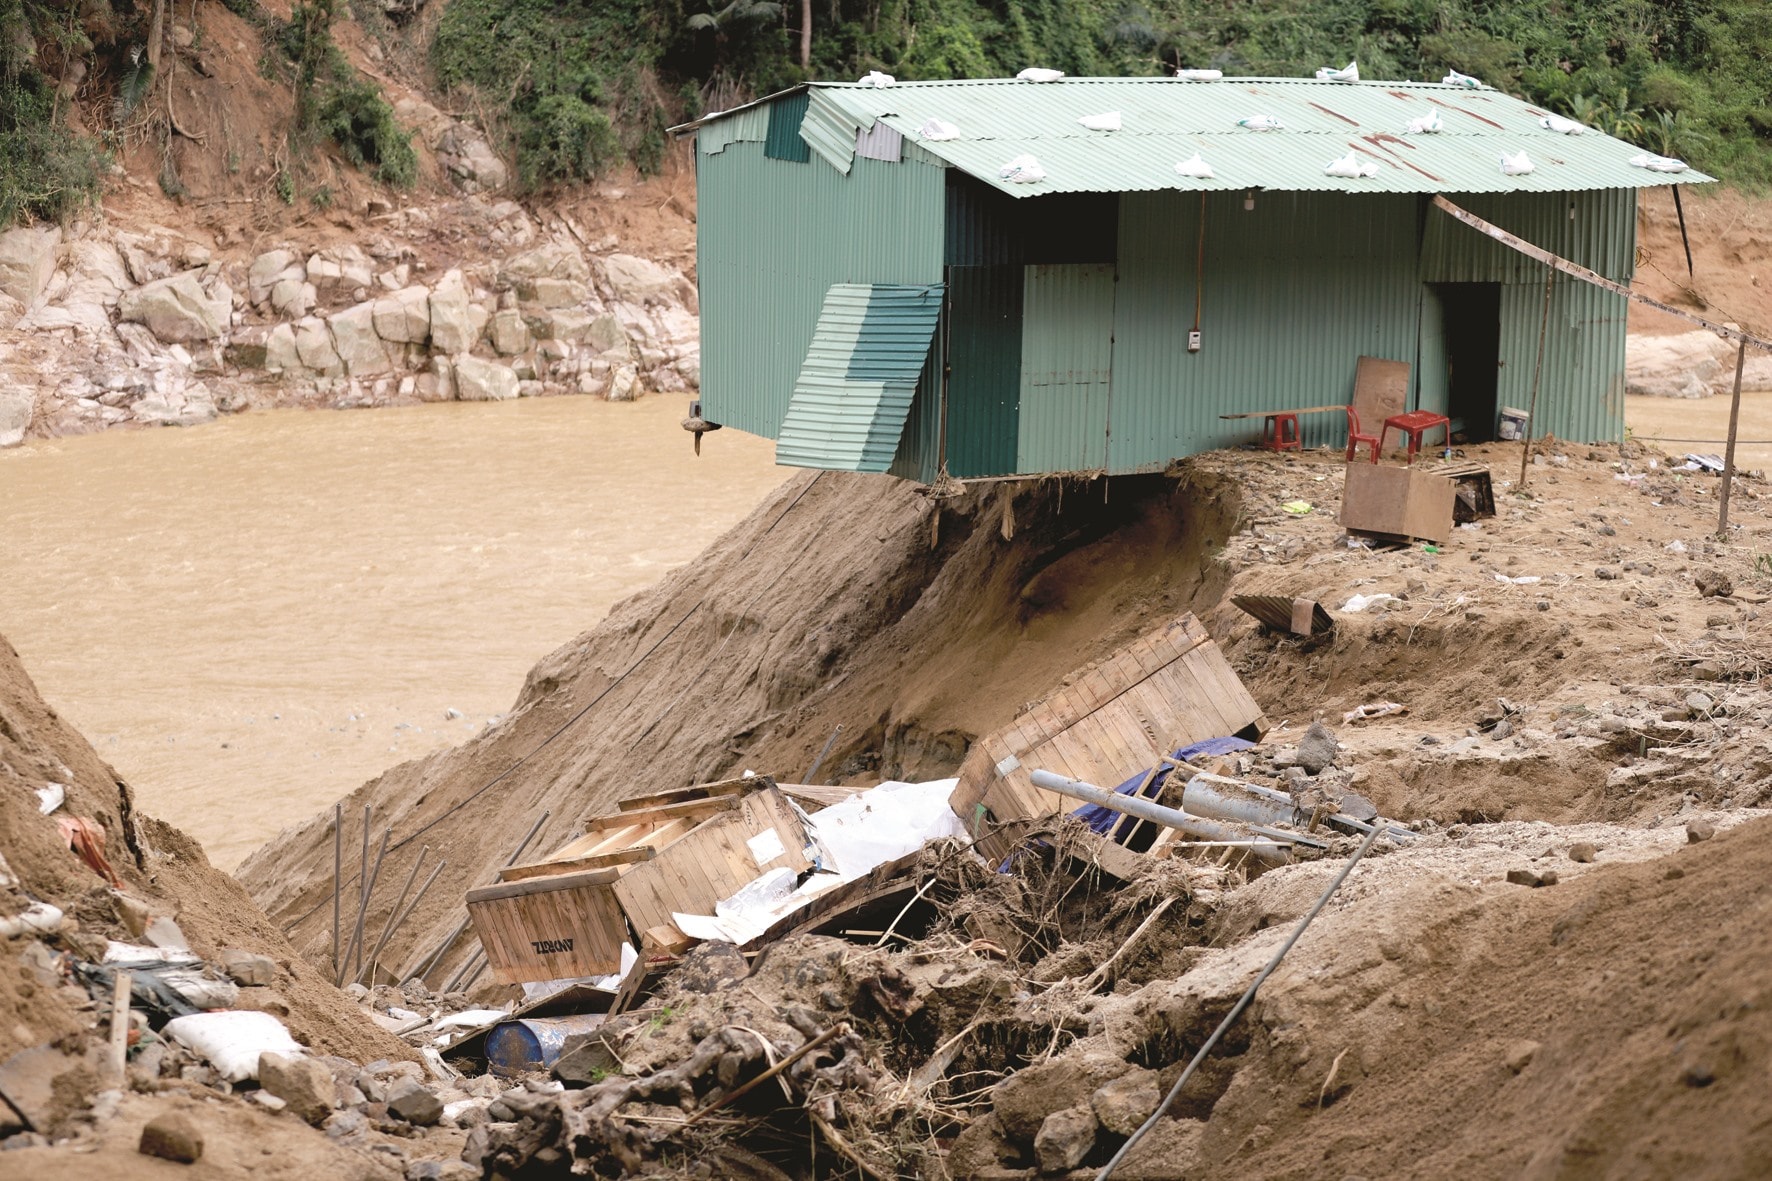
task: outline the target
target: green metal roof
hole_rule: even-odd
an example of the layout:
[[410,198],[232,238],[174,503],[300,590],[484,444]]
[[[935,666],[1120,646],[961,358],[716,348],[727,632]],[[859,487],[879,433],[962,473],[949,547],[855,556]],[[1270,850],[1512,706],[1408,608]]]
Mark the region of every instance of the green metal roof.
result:
[[777,464],[863,472],[886,472],[893,461],[940,312],[942,285],[834,284],[827,291],[817,325],[778,436]]
[[[1369,192],[1562,192],[1709,182],[1701,172],[1658,173],[1627,163],[1643,150],[1589,128],[1571,136],[1546,130],[1539,121],[1547,112],[1493,89],[1410,82],[1339,83],[1306,79],[1231,78],[1199,83],[1166,78],[1067,78],[1052,84],[989,79],[899,83],[883,88],[853,84],[812,83],[807,127],[819,131],[813,146],[827,161],[847,150],[833,140],[833,128],[845,123],[861,132],[882,121],[926,152],[1015,197],[1070,192],[1242,190]],[[1018,155],[1033,154],[1047,174],[1045,180],[1024,185],[1000,179],[999,168]],[[1377,176],[1352,180],[1324,175],[1326,164],[1350,152],[1377,165]],[[1173,166],[1197,153],[1215,170],[1214,179],[1183,178]],[[932,117],[956,126],[958,139],[923,141],[917,132]],[[1119,111],[1121,131],[1088,131],[1078,118]],[[1524,175],[1504,175],[1499,158],[1525,151],[1536,169]],[[1409,122],[1437,111],[1443,130],[1429,134],[1406,134]],[[1250,131],[1237,120],[1264,115],[1279,119],[1282,130]],[[739,108],[684,126],[685,132],[736,115]]]

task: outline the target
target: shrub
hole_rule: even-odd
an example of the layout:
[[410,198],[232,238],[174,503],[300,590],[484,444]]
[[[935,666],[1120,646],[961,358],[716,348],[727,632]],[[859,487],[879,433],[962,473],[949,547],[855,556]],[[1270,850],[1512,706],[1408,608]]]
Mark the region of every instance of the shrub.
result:
[[105,156],[91,141],[54,122],[51,86],[28,63],[9,59],[0,65],[0,230],[26,218],[63,219],[98,199]]
[[616,131],[608,115],[574,95],[554,94],[536,100],[523,124],[518,155],[520,176],[527,188],[554,181],[591,179],[622,155]]
[[417,157],[410,141],[410,134],[400,127],[389,104],[374,83],[359,78],[345,83],[334,83],[324,88],[315,129],[332,139],[349,162],[357,167],[370,170],[377,180],[399,187],[410,187],[417,180]]

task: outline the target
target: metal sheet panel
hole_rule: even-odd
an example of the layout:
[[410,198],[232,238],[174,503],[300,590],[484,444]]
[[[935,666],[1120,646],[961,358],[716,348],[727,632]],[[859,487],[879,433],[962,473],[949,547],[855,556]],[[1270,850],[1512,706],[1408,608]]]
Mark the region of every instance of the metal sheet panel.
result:
[[819,91],[812,91],[810,105],[800,127],[800,136],[814,153],[841,173],[849,173],[854,158],[858,134],[876,123],[871,116],[857,115],[844,105],[834,102]]
[[[1408,192],[1553,192],[1702,183],[1712,179],[1694,170],[1667,175],[1628,165],[1640,149],[1590,129],[1573,136],[1552,133],[1538,124],[1545,112],[1499,91],[1410,82],[1329,83],[1308,79],[1241,78],[1196,84],[1163,78],[1075,78],[1048,85],[989,79],[901,83],[885,89],[842,84],[817,84],[816,100],[848,109],[859,126],[879,118],[912,139],[931,116],[956,125],[957,140],[919,141],[922,148],[1018,199],[1053,193],[1271,189],[1357,193]],[[997,175],[1004,163],[1023,153],[1035,155],[1048,175],[1042,183],[1012,184]],[[1324,166],[1351,151],[1378,166],[1377,176],[1354,180],[1326,176]],[[1121,132],[1090,132],[1077,119],[1110,110],[1123,113]],[[1212,180],[1179,177],[1173,165],[1197,153],[1216,171]],[[1433,135],[1405,135],[1409,121],[1430,111],[1439,112],[1445,130]],[[1524,150],[1536,169],[1520,177],[1503,174],[1499,157]],[[1280,118],[1284,130],[1259,132],[1239,128],[1237,121],[1257,114]]]
[[778,437],[776,460],[783,465],[864,472],[885,472],[892,464],[930,348],[942,301],[942,286],[835,284],[829,288]]
[[949,267],[949,322],[947,342],[951,368],[948,378],[948,471],[958,478],[999,475],[1015,471],[1020,409],[1024,268],[1019,265]]
[[[1636,190],[1620,189],[1572,193],[1468,194],[1457,198],[1458,205],[1534,244],[1618,281],[1629,283],[1634,269]],[[1543,269],[1539,263],[1482,234],[1440,210],[1429,207],[1423,240],[1421,276],[1429,282],[1539,282]]]
[[1027,265],[1024,272],[1022,351],[1015,471],[1028,474],[1101,470],[1107,466],[1114,343],[1115,270],[1112,263]]
[[[800,129],[810,102],[810,94],[804,90],[786,96],[762,108],[767,114],[764,155],[769,158],[786,162],[807,163],[810,159],[810,149],[800,135]],[[729,115],[725,121],[750,116],[750,109]]]
[[892,163],[899,163],[903,154],[903,135],[882,123],[876,123],[870,128],[865,128],[856,132],[855,153],[865,157]]
[[[1416,277],[1418,198],[1402,195],[1351,198],[1306,194],[1260,194],[1252,211],[1244,211],[1241,195],[1209,195],[1205,202],[1205,264],[1199,274],[1201,352],[1186,352],[1187,335],[1194,321],[1201,200],[1197,194],[1130,194],[1122,198],[1114,339],[1112,448],[1108,468],[1114,473],[1159,469],[1175,457],[1255,439],[1260,419],[1223,420],[1221,414],[1349,403],[1357,361],[1361,354],[1411,362],[1413,390],[1422,288]],[[1299,419],[1306,446],[1345,444],[1346,416],[1324,412]]]
[[[1623,439],[1625,329],[1628,301],[1613,293],[1559,274],[1553,285],[1541,383],[1532,428],[1533,437],[1552,435],[1566,442],[1619,442]],[[1499,404],[1529,408],[1544,304],[1542,274],[1536,283],[1509,284],[1501,289],[1501,336],[1497,396]]]
[[766,142],[770,116],[769,109],[755,106],[727,119],[716,121],[696,133],[696,149],[703,155],[715,155],[733,142]]
[[945,169],[907,160],[897,165],[859,158],[848,177],[821,165],[802,167],[766,158],[757,144],[735,143],[714,157],[698,157],[698,278],[701,306],[702,400],[710,419],[768,438],[776,437],[828,288],[835,283],[939,284],[942,277],[941,224]]

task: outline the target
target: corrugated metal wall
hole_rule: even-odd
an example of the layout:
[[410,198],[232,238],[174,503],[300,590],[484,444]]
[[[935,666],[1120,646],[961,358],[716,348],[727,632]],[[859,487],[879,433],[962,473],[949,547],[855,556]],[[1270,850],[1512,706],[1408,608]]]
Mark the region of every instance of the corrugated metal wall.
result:
[[[1591,442],[1623,440],[1624,362],[1627,299],[1567,276],[1558,276],[1553,285],[1540,391],[1531,431],[1536,438],[1549,433],[1566,441]],[[1501,290],[1501,336],[1497,396],[1500,404],[1528,408],[1544,310],[1542,273],[1536,282],[1504,285]]]
[[[1157,469],[1176,457],[1256,438],[1260,420],[1220,420],[1220,413],[1348,403],[1358,356],[1367,355],[1416,363],[1421,290],[1418,278],[1418,201],[1410,195],[1257,194],[1254,210],[1245,211],[1242,194],[1210,194],[1205,198],[1206,240],[1201,313],[1202,351],[1189,355],[1185,342],[1194,317],[1197,237],[1202,198],[1179,194],[1126,194],[1121,202],[1113,375],[1111,472]],[[1300,419],[1307,445],[1342,445],[1346,417],[1321,413]]]
[[897,164],[862,158],[846,177],[818,159],[800,163],[766,158],[761,144],[738,141],[712,157],[698,155],[698,273],[702,318],[702,400],[709,419],[769,438],[776,437],[828,289],[833,283],[941,283],[944,169],[909,159]]
[[1015,472],[1020,409],[1020,376],[1022,359],[1024,268],[1019,265],[955,266],[949,267],[949,355],[952,364],[948,392],[948,469],[959,478]]
[[1113,263],[1037,264],[1024,267],[1023,322],[1015,472],[1030,474],[1098,470],[1107,467],[1111,388],[1115,343],[1115,268]]
[[[1449,198],[1455,204],[1543,248],[1621,282],[1628,282],[1634,269],[1636,192],[1633,188],[1575,193],[1455,194]],[[1543,266],[1429,206],[1423,242],[1420,276],[1425,281],[1458,282],[1543,283]]]

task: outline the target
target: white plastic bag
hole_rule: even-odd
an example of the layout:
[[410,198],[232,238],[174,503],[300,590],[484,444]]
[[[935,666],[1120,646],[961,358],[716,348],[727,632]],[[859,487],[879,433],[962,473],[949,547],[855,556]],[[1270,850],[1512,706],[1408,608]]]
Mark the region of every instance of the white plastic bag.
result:
[[1246,129],[1254,131],[1272,131],[1284,129],[1284,125],[1281,120],[1276,117],[1268,115],[1255,115],[1237,121],[1237,125]]
[[1407,134],[1432,134],[1439,133],[1443,128],[1443,124],[1437,110],[1430,110],[1427,114],[1409,121],[1406,131]]
[[896,80],[892,75],[876,71],[871,71],[858,81],[860,85],[877,88],[885,88],[894,85]]
[[1063,71],[1046,68],[1039,68],[1031,67],[1022,70],[1015,76],[1019,80],[1040,83],[1056,82],[1065,76]]
[[1215,171],[1197,153],[1188,159],[1177,163],[1174,167],[1177,173],[1183,176],[1201,179],[1210,179],[1215,177]]
[[44,787],[35,790],[39,801],[39,813],[48,816],[62,806],[66,796],[66,786],[56,782],[47,782]]
[[1122,114],[1118,111],[1112,111],[1101,114],[1080,117],[1077,122],[1088,129],[1098,131],[1117,131],[1122,129]]
[[1658,172],[1675,173],[1686,170],[1688,166],[1683,160],[1649,153],[1640,153],[1629,160],[1630,165]]
[[1360,159],[1357,153],[1351,151],[1345,156],[1332,161],[1323,169],[1326,175],[1355,179],[1375,177],[1378,173],[1377,165],[1373,162]]
[[1322,81],[1351,82],[1358,82],[1360,79],[1357,61],[1351,61],[1348,65],[1340,69],[1329,67],[1323,67],[1318,69],[1315,74],[1316,79]]
[[258,1078],[259,1056],[267,1051],[288,1055],[301,1055],[305,1051],[290,1035],[283,1023],[271,1014],[255,1011],[226,1011],[194,1014],[174,1019],[165,1025],[163,1034],[205,1059],[231,1083]]
[[999,169],[999,177],[1014,183],[1035,183],[1046,179],[1046,173],[1033,155],[1024,154],[1016,157]]
[[1442,79],[1442,84],[1474,89],[1483,86],[1477,78],[1463,74],[1455,70],[1449,70],[1448,74]]
[[1222,71],[1215,69],[1179,69],[1173,76],[1176,80],[1193,81],[1213,81],[1222,79],[1224,75]]
[[1549,114],[1540,119],[1541,126],[1550,131],[1561,134],[1569,135],[1580,134],[1584,129],[1584,125],[1574,120],[1554,114]]
[[1514,154],[1503,153],[1500,158],[1501,169],[1504,174],[1512,176],[1528,174],[1535,171],[1535,165],[1529,158],[1526,152],[1523,150]]
[[918,133],[921,140],[938,142],[958,139],[959,131],[955,125],[943,121],[937,118],[931,117],[920,128]]

